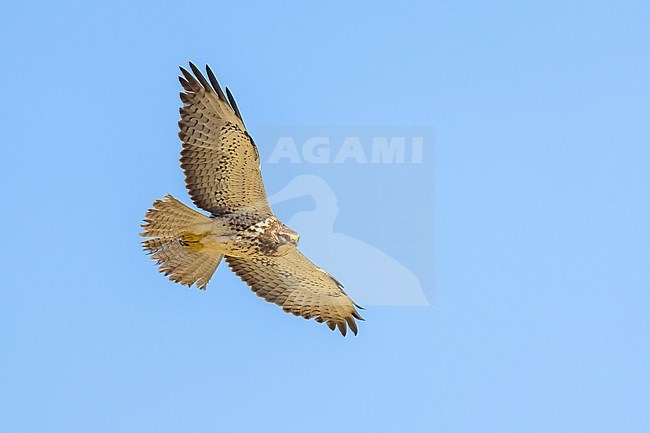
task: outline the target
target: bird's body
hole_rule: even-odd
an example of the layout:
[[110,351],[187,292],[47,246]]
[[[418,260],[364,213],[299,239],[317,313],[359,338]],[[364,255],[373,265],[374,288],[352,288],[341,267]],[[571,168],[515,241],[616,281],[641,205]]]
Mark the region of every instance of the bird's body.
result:
[[258,149],[246,130],[238,108],[229,90],[224,94],[211,70],[207,68],[210,83],[194,65],[190,63],[194,76],[181,67],[183,77],[178,77],[185,91],[180,94],[184,104],[180,111],[179,136],[183,143],[180,161],[192,201],[200,208],[209,212],[210,217],[194,210],[169,195],[155,202],[145,217],[143,247],[159,265],[159,270],[175,282],[204,289],[223,258],[236,273],[260,296],[283,307],[285,311],[325,323],[332,329],[338,328],[344,336],[348,326],[356,335],[357,329],[355,319],[363,320],[338,281],[304,257],[296,248],[300,236],[280,221],[270,208],[262,180]]

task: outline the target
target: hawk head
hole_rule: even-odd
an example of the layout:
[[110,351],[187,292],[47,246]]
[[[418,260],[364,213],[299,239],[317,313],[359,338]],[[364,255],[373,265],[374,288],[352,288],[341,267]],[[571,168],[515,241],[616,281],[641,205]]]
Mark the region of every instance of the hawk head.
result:
[[254,225],[251,230],[254,234],[255,243],[257,244],[261,253],[265,255],[276,256],[283,256],[297,246],[300,236],[297,232],[288,227],[276,218],[269,218]]
[[300,238],[300,234],[283,224],[278,233],[280,240],[285,244],[289,243],[297,246],[298,242]]

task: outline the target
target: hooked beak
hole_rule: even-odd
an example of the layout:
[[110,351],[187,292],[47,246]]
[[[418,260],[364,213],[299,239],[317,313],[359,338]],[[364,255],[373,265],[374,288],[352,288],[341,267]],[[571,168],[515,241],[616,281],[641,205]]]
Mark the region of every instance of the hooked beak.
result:
[[287,227],[283,230],[282,234],[289,238],[289,241],[294,244],[297,245],[298,242],[300,237],[300,234],[293,230]]

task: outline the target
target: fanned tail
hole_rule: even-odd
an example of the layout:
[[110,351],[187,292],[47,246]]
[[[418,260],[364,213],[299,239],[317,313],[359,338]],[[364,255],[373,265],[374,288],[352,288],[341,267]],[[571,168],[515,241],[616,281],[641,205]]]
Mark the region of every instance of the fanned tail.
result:
[[166,195],[162,200],[158,200],[153,203],[153,208],[147,211],[142,228],[141,236],[150,238],[142,242],[143,247],[157,263],[160,272],[169,277],[170,280],[189,286],[196,285],[199,289],[204,290],[219,264],[223,256],[212,250],[204,247],[201,243],[197,241],[199,233],[193,233],[192,229],[211,222],[210,218],[190,208],[174,198],[170,195]]

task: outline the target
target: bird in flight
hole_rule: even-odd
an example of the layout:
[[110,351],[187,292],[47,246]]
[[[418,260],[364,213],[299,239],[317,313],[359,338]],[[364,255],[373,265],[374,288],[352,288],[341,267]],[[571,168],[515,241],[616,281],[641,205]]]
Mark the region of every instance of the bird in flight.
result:
[[143,248],[158,265],[159,271],[175,282],[204,290],[222,260],[259,296],[282,307],[284,311],[308,319],[312,318],[345,336],[348,328],[356,335],[358,330],[355,319],[363,320],[356,308],[361,308],[346,294],[341,283],[323,269],[315,265],[297,250],[299,234],[282,223],[270,208],[261,175],[260,157],[256,144],[248,133],[237,105],[229,89],[224,93],[210,67],[206,65],[207,79],[195,65],[189,62],[191,73],[181,66],[179,80],[182,86],[179,131],[182,147],[180,161],[191,200],[199,208],[211,214],[207,216],[187,206],[170,195],[156,201],[146,214],[142,226]]

